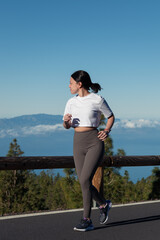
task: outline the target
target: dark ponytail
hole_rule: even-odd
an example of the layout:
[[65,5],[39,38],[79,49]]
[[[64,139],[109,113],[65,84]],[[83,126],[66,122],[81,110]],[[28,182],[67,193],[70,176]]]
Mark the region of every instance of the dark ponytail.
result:
[[77,83],[80,82],[82,83],[82,87],[86,89],[86,90],[90,90],[90,88],[92,89],[94,93],[96,93],[101,90],[101,86],[97,83],[92,83],[90,76],[86,71],[80,70],[75,72],[71,75],[71,76]]
[[91,88],[92,89],[94,93],[96,93],[102,89],[100,85],[97,83],[92,83]]

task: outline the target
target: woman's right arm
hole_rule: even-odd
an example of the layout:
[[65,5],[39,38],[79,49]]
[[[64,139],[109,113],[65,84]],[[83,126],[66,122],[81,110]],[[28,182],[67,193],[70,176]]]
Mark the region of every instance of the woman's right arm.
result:
[[72,115],[68,113],[66,115],[65,113],[63,120],[64,120],[63,123],[64,128],[69,129],[71,126],[71,121]]

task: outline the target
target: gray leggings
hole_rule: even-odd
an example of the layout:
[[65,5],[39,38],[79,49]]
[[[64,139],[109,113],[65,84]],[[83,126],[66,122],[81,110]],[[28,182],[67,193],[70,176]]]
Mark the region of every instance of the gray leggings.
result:
[[99,165],[103,158],[104,150],[104,142],[100,140],[99,139],[97,135],[98,133],[98,129],[94,129],[89,131],[83,132],[75,132],[74,137],[74,147],[73,149],[74,159],[76,170],[81,187],[83,198],[83,204],[84,210],[83,217],[86,218],[90,218],[91,212],[92,198],[100,205],[104,204],[105,200],[103,198],[92,184],[92,179]]

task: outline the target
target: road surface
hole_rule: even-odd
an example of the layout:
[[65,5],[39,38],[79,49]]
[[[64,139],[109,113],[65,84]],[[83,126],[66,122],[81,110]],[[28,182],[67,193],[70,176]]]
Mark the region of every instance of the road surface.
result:
[[82,216],[82,211],[67,212],[59,213],[49,213],[42,215],[34,215],[16,216],[16,218],[11,218],[0,217],[0,240],[73,240],[92,240],[102,240],[100,239],[109,240],[160,240],[160,201],[156,202],[149,202],[145,203],[121,206],[115,206],[110,210],[109,219],[106,225],[100,225],[98,221],[99,217],[99,210],[92,210],[92,220],[95,228],[93,231],[85,232],[79,232],[73,231],[73,227],[78,223]]

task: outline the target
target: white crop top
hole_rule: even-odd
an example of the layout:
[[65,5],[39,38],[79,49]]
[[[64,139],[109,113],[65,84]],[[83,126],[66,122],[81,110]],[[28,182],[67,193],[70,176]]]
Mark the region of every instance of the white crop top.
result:
[[64,115],[68,113],[72,115],[72,120],[71,118],[72,123],[71,127],[98,127],[100,122],[101,117],[101,113],[103,113],[106,118],[110,117],[112,114],[112,112],[105,99],[98,95],[94,93],[91,93],[86,96],[82,97],[78,96],[75,96],[68,100],[68,101],[65,108]]

